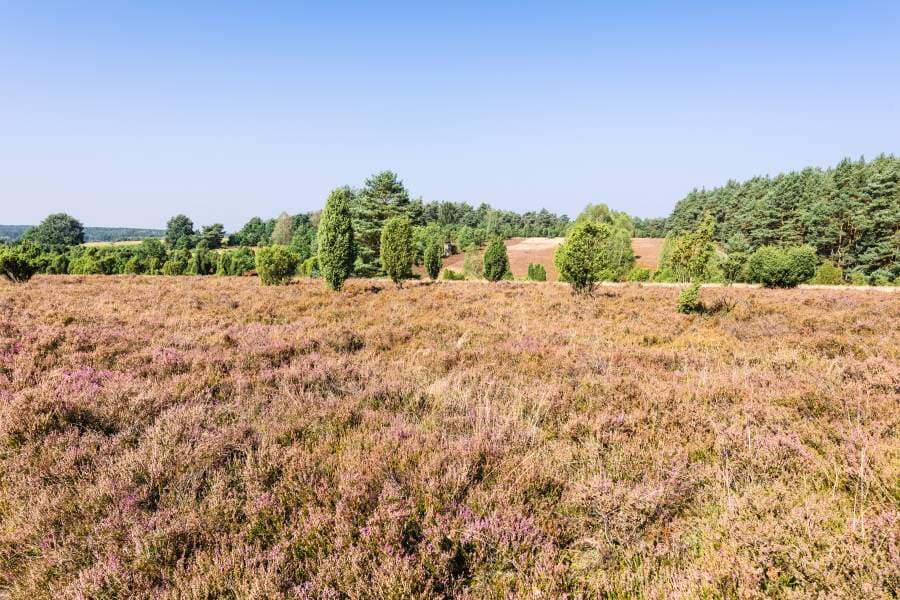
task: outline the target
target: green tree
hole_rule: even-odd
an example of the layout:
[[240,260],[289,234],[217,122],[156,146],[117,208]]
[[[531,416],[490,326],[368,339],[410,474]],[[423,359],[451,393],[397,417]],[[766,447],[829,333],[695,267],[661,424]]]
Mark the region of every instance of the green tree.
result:
[[489,244],[484,253],[484,277],[489,281],[495,282],[503,279],[509,270],[509,262],[507,250],[503,240],[498,237],[494,237]]
[[13,283],[24,283],[31,279],[39,270],[38,266],[34,260],[20,247],[0,247],[0,276]]
[[36,227],[28,229],[22,236],[22,241],[34,243],[44,249],[61,250],[84,243],[84,227],[80,221],[64,213],[56,213],[48,216]]
[[169,220],[166,227],[165,241],[170,248],[192,248],[194,244],[194,235],[193,222],[183,214],[179,214]]
[[288,246],[272,245],[259,248],[256,252],[256,270],[259,276],[261,284],[265,286],[272,285],[287,285],[297,271],[298,263],[298,257]]
[[340,290],[345,280],[352,274],[356,253],[355,235],[351,210],[351,191],[345,187],[336,189],[330,193],[320,219],[317,234],[319,270],[328,287],[333,290]]
[[294,232],[294,221],[287,213],[282,212],[277,219],[273,230],[271,234],[271,243],[277,245],[282,245],[287,246],[291,244]]
[[556,251],[555,262],[560,274],[561,280],[569,282],[575,293],[590,293],[595,283],[610,275],[614,270],[608,251],[608,243],[612,235],[608,225],[588,220],[584,220],[572,226],[565,240]]
[[396,174],[390,171],[382,171],[367,179],[364,186],[352,201],[353,223],[358,250],[357,262],[355,270],[361,276],[369,277],[383,273],[380,256],[381,229],[386,221],[394,217],[405,216],[415,223],[421,211],[421,206],[412,202],[406,189]]
[[844,283],[842,270],[829,260],[825,260],[817,269],[812,282],[816,284],[825,285],[839,285]]
[[204,226],[198,236],[198,243],[205,243],[208,249],[217,249],[221,247],[225,235],[224,226],[219,223],[208,225],[209,226]]
[[386,221],[382,229],[380,244],[380,249],[382,269],[398,286],[402,288],[402,281],[411,276],[411,269],[414,258],[414,252],[411,223],[407,217],[394,217]]
[[437,279],[443,264],[443,247],[438,237],[430,237],[425,246],[423,260],[426,272],[433,281]]
[[527,279],[531,281],[539,281],[541,282],[546,281],[546,271],[545,267],[541,264],[533,263],[528,264]]
[[241,245],[248,246],[254,246],[265,245],[269,243],[267,235],[266,224],[258,217],[253,217],[246,223],[236,235]]
[[793,287],[810,279],[815,274],[816,264],[816,255],[814,249],[808,246],[781,248],[774,246],[765,246],[756,250],[750,257],[747,264],[747,271],[748,279],[752,282],[761,283],[767,287]]

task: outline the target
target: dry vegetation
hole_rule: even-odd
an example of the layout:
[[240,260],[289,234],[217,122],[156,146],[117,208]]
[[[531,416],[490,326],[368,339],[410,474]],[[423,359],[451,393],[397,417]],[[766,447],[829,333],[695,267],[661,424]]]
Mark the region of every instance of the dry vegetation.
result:
[[565,286],[473,283],[395,286],[354,280],[342,294],[328,294],[317,281],[261,290],[252,278],[38,277],[26,286],[0,286],[0,597],[31,598],[694,597],[897,597],[900,554],[900,296],[861,291],[704,289],[705,315],[675,314],[675,288],[603,287],[590,298],[573,298]]

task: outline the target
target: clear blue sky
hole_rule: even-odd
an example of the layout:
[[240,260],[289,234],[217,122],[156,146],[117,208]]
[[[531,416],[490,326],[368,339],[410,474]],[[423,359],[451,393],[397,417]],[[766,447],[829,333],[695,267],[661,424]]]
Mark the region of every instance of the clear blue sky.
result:
[[900,152],[900,3],[800,2],[662,4],[536,3],[320,3],[306,6],[296,2],[47,2],[24,0],[0,3],[0,224],[31,224],[53,211],[71,212],[89,226],[163,226],[170,215],[184,211],[199,225],[218,221],[234,229],[251,217],[320,209],[329,190],[342,184],[358,186],[372,173],[387,168],[398,172],[414,197],[491,204],[519,211],[545,208],[575,216],[586,203],[602,202],[640,216],[663,216],[691,188],[811,165],[831,166],[842,157]]

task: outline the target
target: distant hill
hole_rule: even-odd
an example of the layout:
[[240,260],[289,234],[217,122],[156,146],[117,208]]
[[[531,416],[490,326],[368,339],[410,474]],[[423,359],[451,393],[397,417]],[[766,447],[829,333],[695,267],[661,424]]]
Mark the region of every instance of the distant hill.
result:
[[[113,227],[84,227],[85,242],[111,242],[137,240],[141,240],[148,237],[161,238],[165,235],[165,230],[135,228]],[[31,225],[0,225],[0,241],[16,241]]]

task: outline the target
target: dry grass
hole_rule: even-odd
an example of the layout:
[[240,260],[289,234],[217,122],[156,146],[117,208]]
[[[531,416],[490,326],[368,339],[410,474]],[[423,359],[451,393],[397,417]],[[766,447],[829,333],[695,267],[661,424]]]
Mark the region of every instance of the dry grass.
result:
[[395,286],[354,280],[343,294],[327,294],[318,281],[262,290],[249,278],[39,277],[23,287],[0,286],[0,598],[478,598],[531,597],[897,597],[900,550],[900,296],[859,291],[704,289],[705,316],[675,314],[676,288],[603,287],[591,298],[572,298],[564,286],[474,283]]
[[[554,260],[556,249],[566,239],[561,237],[555,238],[532,237],[530,238],[512,238],[505,241],[510,262],[510,269],[516,278],[523,279],[527,276],[528,264],[533,263],[543,265],[546,269],[548,281],[557,281],[558,273]],[[660,238],[632,238],[632,248],[635,254],[637,266],[652,269],[657,269],[660,253],[664,239]],[[461,272],[465,254],[460,253],[444,259],[444,267]],[[423,270],[419,269],[420,275]]]

